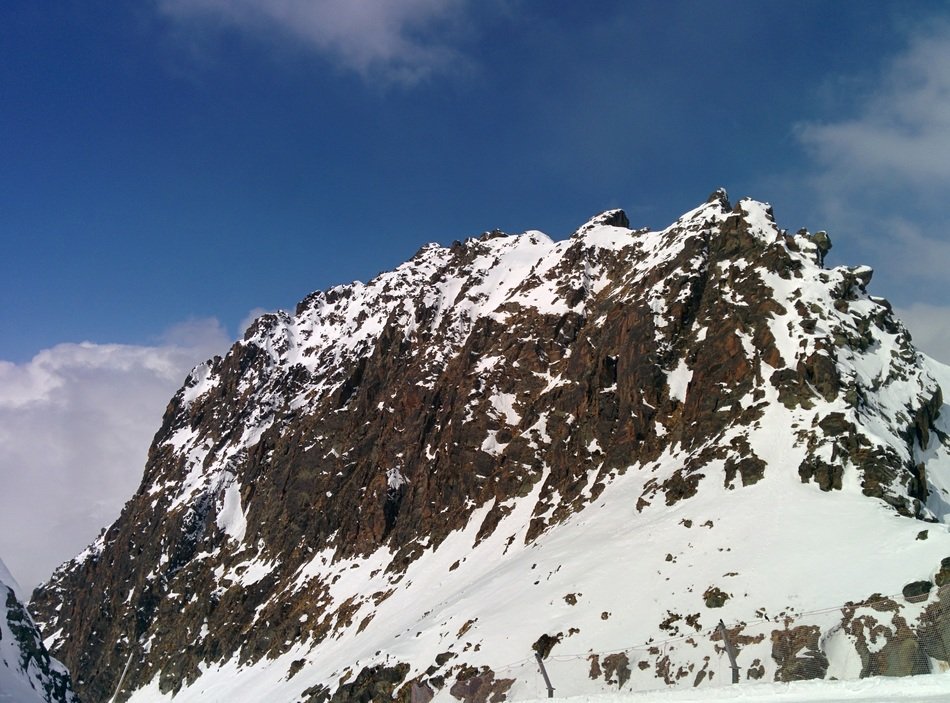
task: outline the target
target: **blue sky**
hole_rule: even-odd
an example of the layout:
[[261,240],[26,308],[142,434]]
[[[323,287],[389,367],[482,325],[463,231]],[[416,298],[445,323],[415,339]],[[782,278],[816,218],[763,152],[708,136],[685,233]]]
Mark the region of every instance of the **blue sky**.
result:
[[[291,307],[309,292],[393,267],[427,241],[447,242],[496,227],[515,232],[534,227],[562,237],[601,208],[624,207],[636,225],[662,227],[718,186],[773,202],[783,225],[832,229],[836,263],[863,263],[874,256],[827,223],[810,181],[816,160],[802,141],[798,125],[840,120],[858,111],[891,61],[937,21],[941,4],[834,2],[604,3],[423,0],[365,2],[364,17],[347,17],[346,3],[276,0],[260,11],[248,0],[167,0],[138,3],[68,0],[54,3],[8,0],[0,8],[0,231],[4,240],[0,357],[18,363],[61,341],[156,343],[165,329],[190,318],[216,317],[233,336],[251,309]],[[910,301],[896,281],[884,294]]]
[[[429,241],[447,243],[497,227],[513,233],[534,228],[562,238],[598,211],[623,206],[635,226],[663,227],[722,184],[733,195],[772,201],[781,226],[829,230],[834,243],[830,265],[870,263],[877,270],[871,291],[895,302],[924,350],[950,361],[948,194],[950,187],[950,8],[944,2],[571,2],[555,0],[150,0],[130,4],[99,0],[6,0],[0,4],[0,240],[0,474],[34,472],[15,495],[18,502],[46,480],[61,486],[59,529],[82,547],[113,515],[140,478],[146,448],[165,404],[193,363],[225,350],[252,314],[292,306],[311,291],[391,269]],[[30,567],[3,540],[0,524],[0,552],[15,574]],[[104,436],[122,436],[124,453],[86,427],[93,416]],[[29,450],[38,440],[55,446],[41,465]],[[82,491],[95,496],[95,509],[75,498]],[[19,577],[27,585],[40,571]]]

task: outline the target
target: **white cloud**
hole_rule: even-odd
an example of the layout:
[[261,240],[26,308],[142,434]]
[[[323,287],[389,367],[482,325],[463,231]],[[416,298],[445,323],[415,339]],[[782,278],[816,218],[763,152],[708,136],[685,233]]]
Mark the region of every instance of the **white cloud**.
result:
[[865,96],[855,117],[835,122],[807,123],[798,126],[798,137],[825,169],[828,184],[838,177],[844,178],[838,185],[854,188],[871,183],[883,186],[906,185],[926,189],[941,189],[950,183],[950,24],[942,24],[911,38],[906,51],[886,64],[874,83],[876,87]]
[[233,27],[260,38],[273,40],[275,46],[286,45],[286,38],[292,38],[366,78],[378,78],[399,83],[413,84],[431,75],[456,68],[464,63],[462,55],[445,40],[458,25],[467,0],[157,0],[160,12],[183,23]]
[[[798,124],[796,134],[812,160],[812,183],[823,224],[843,250],[858,253],[859,260],[874,263],[878,271],[876,292],[892,299],[919,347],[939,360],[950,361],[950,308],[941,304],[950,289],[950,203],[946,195],[950,186],[950,22],[931,21],[907,35],[904,51],[883,60],[878,67],[864,76],[832,77],[844,86],[864,86],[841,119]],[[843,103],[849,90],[837,95]]]
[[[947,238],[948,230],[946,225],[942,226],[913,221],[905,217],[879,219],[877,226],[879,238],[887,240],[892,253],[887,263],[910,285],[915,296],[941,300],[946,298],[950,287],[950,242]],[[943,286],[933,284],[936,282],[948,284]]]
[[75,555],[117,516],[121,507],[138,487],[151,438],[159,426],[165,406],[193,366],[215,354],[223,354],[230,344],[230,337],[216,320],[192,320],[169,331],[160,345],[150,347],[109,344],[62,344],[42,351],[23,365],[0,361],[0,555],[28,592],[61,562]]

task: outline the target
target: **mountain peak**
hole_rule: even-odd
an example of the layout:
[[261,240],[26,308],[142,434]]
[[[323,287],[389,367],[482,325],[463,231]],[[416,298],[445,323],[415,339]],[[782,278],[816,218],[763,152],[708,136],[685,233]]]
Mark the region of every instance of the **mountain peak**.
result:
[[732,206],[729,201],[727,190],[723,187],[719,187],[709,195],[706,201],[707,204],[718,203],[726,210],[731,210]]
[[630,222],[625,212],[621,209],[610,209],[599,214],[591,218],[584,224],[576,230],[573,236],[577,236],[585,234],[596,228],[603,227],[614,227],[626,229],[630,229]]
[[[820,266],[831,240],[780,231],[768,204],[745,198],[732,207],[723,190],[661,231],[631,230],[623,211],[611,210],[592,218],[568,240],[554,241],[538,232],[423,248],[413,259],[372,279],[309,295],[294,312],[263,317],[229,353],[198,368],[171,401],[151,447],[141,488],[87,556],[66,564],[34,594],[33,605],[54,646],[95,700],[109,694],[130,657],[128,688],[198,702],[211,687],[234,700],[265,690],[270,701],[325,701],[378,686],[383,697],[417,692],[434,703],[529,697],[539,648],[578,656],[568,678],[580,693],[609,690],[620,650],[632,689],[706,681],[721,650],[709,634],[722,618],[741,634],[749,678],[782,678],[806,665],[835,676],[855,662],[888,674],[901,673],[893,657],[860,649],[871,638],[889,652],[919,646],[903,634],[928,611],[896,601],[855,614],[875,593],[898,594],[906,583],[933,579],[950,549],[950,508],[950,412],[933,375],[886,301],[869,295],[870,269]],[[807,652],[785,645],[793,612],[847,602],[853,604],[809,631]],[[630,591],[649,607],[628,618]]]

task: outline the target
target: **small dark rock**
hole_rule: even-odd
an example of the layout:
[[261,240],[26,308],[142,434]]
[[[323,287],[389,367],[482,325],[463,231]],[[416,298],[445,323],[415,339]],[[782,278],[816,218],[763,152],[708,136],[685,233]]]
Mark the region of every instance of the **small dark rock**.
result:
[[784,682],[821,678],[825,677],[829,664],[827,657],[820,649],[820,628],[814,625],[773,631],[771,636],[772,644],[772,658],[778,665],[774,680]]
[[563,635],[561,632],[553,636],[552,635],[544,634],[532,645],[532,649],[543,659],[547,658],[554,646],[561,642]]
[[703,596],[706,607],[711,608],[719,608],[723,606],[730,597],[730,595],[717,587],[711,586],[704,592]]
[[933,582],[921,580],[909,583],[903,587],[902,592],[904,598],[912,602],[919,602],[925,600],[933,586]]

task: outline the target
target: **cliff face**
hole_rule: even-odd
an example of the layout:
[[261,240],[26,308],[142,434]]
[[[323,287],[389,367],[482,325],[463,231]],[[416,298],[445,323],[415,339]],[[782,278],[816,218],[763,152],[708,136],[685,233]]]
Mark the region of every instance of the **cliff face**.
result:
[[79,703],[72,690],[69,673],[61,663],[51,658],[31,617],[17,595],[12,577],[4,564],[0,560],[0,700],[7,700],[19,703]]
[[[930,577],[950,550],[947,530],[950,445],[940,386],[886,302],[867,293],[872,271],[864,267],[823,268],[828,236],[779,231],[766,204],[745,199],[732,207],[721,191],[662,231],[631,230],[622,211],[605,212],[559,243],[536,231],[513,237],[494,232],[446,248],[430,244],[393,272],[307,297],[294,312],[262,316],[228,354],[197,367],[170,403],[155,437],[140,488],[102,537],[34,593],[32,608],[89,701],[107,699],[131,654],[123,696],[200,700],[210,689],[233,700],[341,700],[371,691],[477,701],[525,692],[526,670],[505,665],[533,656],[532,645],[598,656],[585,679],[617,683],[597,654],[767,612],[789,612],[898,592],[906,582]],[[623,679],[629,688],[679,680],[677,667],[699,672],[708,653],[695,642],[690,651],[651,653]],[[765,653],[760,675],[779,677],[789,661]]]

